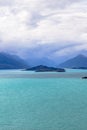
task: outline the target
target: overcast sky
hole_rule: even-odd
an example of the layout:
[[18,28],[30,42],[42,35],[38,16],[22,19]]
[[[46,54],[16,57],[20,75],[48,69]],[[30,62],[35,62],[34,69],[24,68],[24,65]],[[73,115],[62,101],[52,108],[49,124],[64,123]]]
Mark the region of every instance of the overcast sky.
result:
[[31,55],[36,56],[44,57],[45,55],[49,58],[53,58],[65,56],[66,57],[80,53],[86,53],[87,47],[87,0],[0,0],[0,51],[8,51],[13,52],[27,56],[26,55],[30,53]]

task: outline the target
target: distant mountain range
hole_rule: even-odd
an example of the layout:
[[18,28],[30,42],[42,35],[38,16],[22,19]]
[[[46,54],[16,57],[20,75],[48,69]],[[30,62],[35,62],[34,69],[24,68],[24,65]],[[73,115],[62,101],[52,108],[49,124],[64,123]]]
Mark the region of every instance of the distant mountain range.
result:
[[25,61],[18,57],[18,56],[5,53],[1,52],[0,55],[0,69],[20,69],[24,68],[29,67]]
[[81,54],[79,55],[77,55],[77,56],[66,61],[58,65],[58,67],[67,68],[87,68],[87,57]]
[[[31,65],[32,60],[32,58],[31,56],[31,60],[28,61],[26,60],[21,59],[19,56],[13,55],[6,53],[1,52],[0,55],[0,69],[25,69],[29,68],[29,63],[28,63],[29,61]],[[87,69],[87,58],[86,56],[79,54],[81,55],[79,55],[64,62],[57,66],[60,68],[78,68]],[[38,69],[39,67],[40,72],[43,68],[45,69],[49,69],[47,70],[51,69],[55,69],[53,68],[47,68],[44,66],[48,66],[48,62],[49,62],[49,66],[53,66],[53,65],[52,61],[50,61],[46,59],[44,60],[42,57],[41,61],[41,65],[43,66],[38,66],[38,64],[37,65],[35,64],[30,67],[35,66],[37,66]],[[35,60],[35,63],[37,63],[37,60]]]

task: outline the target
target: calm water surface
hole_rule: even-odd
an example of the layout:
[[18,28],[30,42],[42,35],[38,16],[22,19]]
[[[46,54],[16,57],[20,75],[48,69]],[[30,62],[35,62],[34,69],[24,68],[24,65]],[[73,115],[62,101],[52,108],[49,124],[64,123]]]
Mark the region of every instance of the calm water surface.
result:
[[[37,77],[33,78],[25,77],[25,76],[21,78],[17,77],[11,78],[11,76],[15,73],[14,77],[18,74],[22,75],[20,71],[13,72],[11,71],[4,72],[2,71],[0,75],[0,78],[2,76],[0,79],[0,130],[86,130],[87,128],[87,80],[83,80],[80,78],[62,78],[64,77],[58,78],[52,78],[54,77],[48,78],[50,77],[46,78],[45,77],[41,78]],[[10,75],[9,78],[3,76]],[[28,73],[26,72],[22,72],[22,74]],[[33,73],[34,76],[34,72],[30,72]]]

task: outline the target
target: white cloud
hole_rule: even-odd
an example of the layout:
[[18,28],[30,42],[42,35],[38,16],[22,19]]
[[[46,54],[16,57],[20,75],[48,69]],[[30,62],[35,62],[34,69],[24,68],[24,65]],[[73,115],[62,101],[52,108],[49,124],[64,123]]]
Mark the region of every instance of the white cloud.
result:
[[[80,47],[81,49],[81,46],[83,51],[83,47],[84,45],[87,49],[86,43],[87,45],[87,4],[86,0],[80,1],[82,0],[60,0],[62,1],[54,0],[12,0],[14,1],[8,0],[0,0],[0,37],[1,43],[0,47],[2,48],[11,47],[13,46],[17,48],[22,47],[26,48],[38,45],[44,45],[48,44],[54,47],[55,45],[53,44],[57,44],[57,48],[72,44],[75,46],[76,42]],[[66,54],[70,52],[67,47],[66,51],[64,50]],[[59,50],[61,51],[59,52],[63,54],[63,50]],[[77,50],[74,47],[75,51]],[[17,43],[17,45],[15,44],[13,43]]]

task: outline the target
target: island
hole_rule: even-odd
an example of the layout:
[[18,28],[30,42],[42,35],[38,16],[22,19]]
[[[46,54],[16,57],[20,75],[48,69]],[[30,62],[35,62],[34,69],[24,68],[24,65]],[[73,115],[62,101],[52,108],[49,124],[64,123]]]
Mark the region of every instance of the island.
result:
[[37,66],[25,69],[26,71],[30,71],[41,72],[65,72],[65,69],[62,68],[50,67],[42,65],[38,65],[40,66]]

